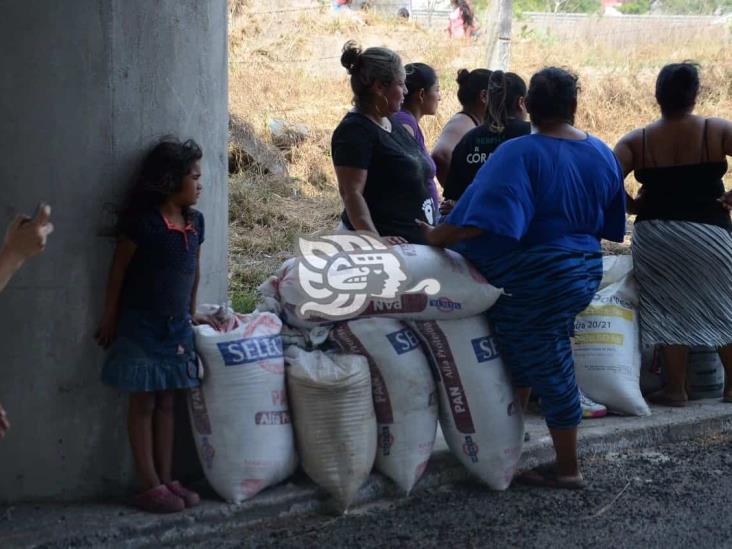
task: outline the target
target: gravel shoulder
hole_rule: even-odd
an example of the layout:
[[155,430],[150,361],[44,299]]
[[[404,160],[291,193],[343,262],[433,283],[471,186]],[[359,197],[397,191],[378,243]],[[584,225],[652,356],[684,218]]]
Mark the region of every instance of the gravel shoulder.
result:
[[357,509],[342,517],[315,515],[271,520],[218,537],[179,540],[189,547],[403,547],[576,547],[732,547],[732,516],[728,509],[732,487],[732,433],[715,437],[637,450],[614,452],[584,460],[583,467],[589,485],[587,489],[573,492],[521,487],[513,487],[502,493],[488,491],[473,482],[444,486],[395,503],[381,503]]

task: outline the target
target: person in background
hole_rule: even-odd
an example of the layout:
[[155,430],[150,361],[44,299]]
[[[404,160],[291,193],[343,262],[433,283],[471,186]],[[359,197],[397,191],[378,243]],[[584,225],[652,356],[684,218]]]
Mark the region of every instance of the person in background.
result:
[[[47,238],[53,231],[53,225],[50,221],[51,207],[41,202],[34,218],[23,215],[17,215],[8,228],[0,251],[0,292],[5,289],[10,280],[28,259],[42,252],[45,248]],[[10,427],[10,423],[6,412],[0,403],[0,440],[4,437]]]
[[532,126],[526,120],[525,98],[527,88],[522,78],[516,74],[494,71],[490,77],[488,87],[488,103],[484,123],[468,132],[458,143],[453,152],[447,179],[443,191],[443,213],[448,213],[456,201],[460,198],[479,170],[501,143],[509,139],[529,134]]
[[437,75],[433,68],[423,63],[412,63],[405,66],[406,74],[406,84],[407,90],[401,110],[394,115],[397,122],[401,123],[410,134],[417,140],[424,155],[431,167],[426,183],[430,194],[433,200],[433,217],[437,213],[440,202],[438,193],[434,178],[436,173],[436,166],[426,147],[424,136],[419,124],[423,116],[436,114],[440,100],[440,88]]
[[343,229],[365,231],[384,237],[390,243],[423,243],[423,235],[415,219],[430,223],[435,222],[432,201],[426,182],[433,168],[415,139],[393,116],[400,111],[407,90],[405,69],[398,54],[386,48],[369,48],[363,51],[351,40],[344,45],[341,63],[348,71],[353,95],[354,109],[347,113],[333,133],[331,145],[333,163],[344,208],[341,218]]
[[644,128],[633,130],[622,138],[614,148],[626,176],[633,171],[641,187],[638,197],[628,199],[629,213],[637,213],[632,240],[634,274],[640,289],[640,327],[644,345],[662,347],[667,384],[663,389],[646,397],[652,402],[672,406],[683,406],[687,404],[686,371],[690,345],[717,348],[725,371],[724,402],[732,402],[732,225],[728,209],[732,197],[725,193],[723,178],[728,168],[726,157],[732,155],[732,122],[718,118],[707,118],[693,114],[700,85],[697,64],[678,63],[664,66],[657,77],[655,94],[662,116]]
[[461,38],[472,37],[476,31],[477,27],[473,8],[468,0],[451,0],[452,11],[449,16],[449,20],[447,30],[450,38]]
[[467,132],[483,123],[487,106],[487,90],[491,71],[484,69],[476,69],[472,71],[461,69],[457,76],[458,89],[457,96],[462,107],[461,111],[452,116],[443,129],[431,153],[436,166],[436,177],[440,184],[444,186],[447,180],[453,151],[458,142],[464,137]]
[[625,196],[622,170],[612,151],[600,140],[574,127],[577,104],[577,77],[562,69],[549,67],[532,76],[525,104],[538,133],[511,139],[500,146],[483,167],[444,222],[435,228],[422,224],[428,244],[453,248],[467,258],[492,284],[506,291],[488,312],[497,346],[517,388],[531,388],[538,396],[556,451],[556,464],[550,468],[539,468],[519,474],[517,481],[533,485],[573,489],[585,486],[577,458],[577,426],[583,418],[571,347],[575,317],[591,303],[602,277],[601,238],[622,242],[625,235]]
[[331,0],[331,12],[337,12],[345,10],[349,10],[351,6],[352,0]]
[[205,236],[203,215],[193,208],[201,192],[201,149],[192,139],[183,143],[173,138],[166,138],[152,148],[145,158],[119,222],[119,236],[108,279],[103,317],[96,337],[99,345],[110,348],[101,373],[103,382],[129,394],[128,433],[135,464],[143,490],[134,499],[135,505],[144,510],[157,513],[177,512],[199,503],[199,496],[172,478],[175,391],[197,387],[199,383],[192,325],[195,320],[196,297],[200,272],[200,250]]

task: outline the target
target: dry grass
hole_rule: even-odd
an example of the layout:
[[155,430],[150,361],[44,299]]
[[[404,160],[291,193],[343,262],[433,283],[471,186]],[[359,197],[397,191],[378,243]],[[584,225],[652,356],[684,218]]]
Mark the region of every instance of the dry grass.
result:
[[[340,48],[347,39],[356,39],[365,46],[384,45],[400,52],[405,62],[423,61],[437,68],[444,97],[438,115],[422,120],[428,146],[433,143],[447,119],[459,109],[454,78],[458,68],[484,65],[484,44],[448,42],[439,30],[426,30],[409,23],[394,23],[369,14],[363,20],[331,17],[327,12],[312,11],[254,15],[262,2],[243,2],[240,14],[230,24],[230,111],[248,122],[264,141],[271,142],[268,128],[270,119],[277,118],[308,126],[311,137],[288,152],[289,178],[283,178],[250,171],[231,177],[230,204],[231,238],[231,290],[240,309],[252,306],[251,291],[291,252],[295,236],[335,225],[340,207],[329,151],[331,133],[350,106],[350,91],[346,75],[339,63]],[[707,38],[682,41],[675,35],[654,43],[619,47],[601,36],[591,42],[560,41],[531,37],[514,40],[512,69],[527,78],[538,68],[549,65],[567,66],[579,74],[582,90],[577,125],[613,145],[625,132],[653,121],[657,115],[653,94],[654,77],[662,64],[691,58],[703,64],[703,90],[697,110],[700,114],[732,118],[732,69],[725,35],[711,30]]]

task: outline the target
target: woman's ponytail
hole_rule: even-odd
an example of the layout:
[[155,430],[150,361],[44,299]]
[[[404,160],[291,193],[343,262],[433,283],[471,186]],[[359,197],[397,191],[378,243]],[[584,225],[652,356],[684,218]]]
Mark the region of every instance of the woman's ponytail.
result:
[[485,123],[492,132],[499,133],[504,131],[509,119],[516,114],[519,99],[526,96],[526,85],[522,78],[514,73],[508,73],[498,70],[492,72],[488,86],[488,101],[486,112]]
[[499,133],[503,131],[508,120],[508,116],[506,103],[507,93],[507,84],[505,72],[498,70],[494,70],[491,75],[487,91],[488,97],[485,122],[492,132]]

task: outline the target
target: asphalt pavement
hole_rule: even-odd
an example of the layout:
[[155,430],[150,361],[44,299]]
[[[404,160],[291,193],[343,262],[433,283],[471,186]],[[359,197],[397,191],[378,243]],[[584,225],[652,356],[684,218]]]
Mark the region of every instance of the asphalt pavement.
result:
[[[116,549],[165,546],[228,547],[417,547],[455,544],[459,547],[674,547],[731,547],[729,510],[731,459],[727,455],[732,435],[732,406],[715,399],[691,402],[687,408],[652,407],[653,415],[645,417],[610,416],[581,423],[579,447],[590,488],[578,494],[517,487],[503,493],[491,492],[474,482],[439,435],[430,463],[410,498],[404,499],[390,480],[373,473],[357,494],[351,513],[343,518],[327,514],[333,508],[331,498],[301,472],[239,505],[223,503],[204,482],[196,485],[204,498],[200,506],[167,516],[145,513],[130,506],[125,495],[90,501],[29,502],[0,505],[0,548],[112,547]],[[543,418],[528,414],[525,427],[532,437],[524,446],[519,466],[524,469],[551,462],[555,456]]]
[[504,492],[491,492],[470,481],[436,487],[396,502],[379,502],[358,508],[341,517],[327,516],[319,513],[271,519],[218,535],[210,532],[204,537],[169,540],[171,545],[206,548],[261,547],[350,547],[417,547],[618,548],[713,548],[732,547],[732,432],[716,436],[637,449],[614,451],[584,459],[582,467],[589,486],[580,492],[514,486]]

